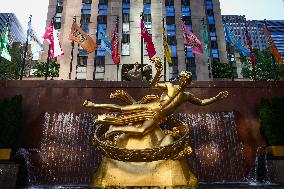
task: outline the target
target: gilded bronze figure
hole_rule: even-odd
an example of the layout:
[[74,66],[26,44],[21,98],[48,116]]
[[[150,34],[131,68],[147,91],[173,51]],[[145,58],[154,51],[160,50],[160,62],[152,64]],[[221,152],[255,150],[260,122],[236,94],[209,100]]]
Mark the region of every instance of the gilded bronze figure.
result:
[[[179,76],[179,82],[177,86],[169,82],[159,83],[163,66],[160,58],[150,59],[157,71],[151,83],[151,89],[161,89],[163,92],[160,97],[153,95],[148,95],[144,97],[139,101],[135,101],[131,96],[124,91],[120,90],[116,91],[109,97],[119,99],[129,105],[121,106],[114,104],[99,104],[86,100],[83,105],[87,108],[97,109],[98,108],[119,113],[119,116],[107,115],[99,115],[96,123],[103,126],[98,127],[95,134],[94,143],[102,152],[105,157],[99,169],[94,177],[93,186],[166,186],[171,187],[179,185],[195,187],[197,184],[197,180],[187,167],[183,157],[191,153],[191,149],[188,145],[189,133],[187,125],[186,125],[171,115],[178,106],[187,101],[193,104],[204,106],[225,98],[228,96],[228,91],[221,91],[217,96],[207,99],[201,100],[189,92],[185,92],[186,86],[192,81],[192,76],[190,72],[181,72]],[[160,125],[166,123],[173,127],[172,131],[162,130]],[[105,135],[105,139],[101,141],[102,135]]]

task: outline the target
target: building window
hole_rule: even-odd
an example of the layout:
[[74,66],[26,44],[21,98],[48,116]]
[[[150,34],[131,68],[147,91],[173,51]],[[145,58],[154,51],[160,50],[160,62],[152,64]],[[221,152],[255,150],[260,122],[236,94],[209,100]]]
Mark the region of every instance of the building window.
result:
[[89,25],[86,23],[82,23],[81,26],[82,30],[87,33],[89,33]]
[[174,6],[166,6],[166,16],[174,16],[175,15],[175,11]]
[[177,57],[177,46],[175,45],[170,45],[171,53],[172,57]]
[[218,49],[212,49],[212,52],[213,58],[219,58],[219,54]]
[[107,13],[108,5],[106,4],[100,4],[98,5],[99,13],[98,11],[99,15],[107,15]]
[[170,36],[176,35],[176,29],[175,24],[170,24],[172,25],[167,25],[166,29],[167,27],[167,35],[172,35]]
[[194,58],[195,57],[191,47],[187,46],[185,46],[186,56],[187,57]]
[[97,20],[98,24],[107,24],[107,16],[105,15],[98,15]]
[[81,17],[80,23],[83,24],[91,23],[90,22],[91,15],[89,14],[82,14]]
[[197,79],[196,70],[195,58],[191,57],[189,57],[185,59],[186,65],[186,71],[188,71],[192,73],[192,79],[195,80]]
[[130,44],[128,43],[123,43],[122,41],[121,46],[122,51],[121,49],[121,55],[124,56],[129,56],[130,54]]
[[166,19],[166,24],[169,24],[167,25],[171,24],[175,24],[175,17],[173,16],[167,16]]
[[215,24],[215,21],[214,16],[208,16],[208,24]]
[[91,14],[91,4],[82,4],[81,14]]
[[212,0],[207,0],[206,2],[206,6],[208,10],[211,9],[213,9],[213,5]]
[[151,12],[151,4],[149,3],[144,3],[144,7],[143,11],[144,9],[143,13],[145,14],[149,14],[150,16]]
[[190,16],[191,15],[190,8],[189,6],[184,5],[183,4],[181,8],[182,10],[182,15],[183,17],[188,16]]
[[77,59],[77,65],[82,66],[86,66],[87,64],[88,56],[79,56],[78,54]]
[[173,5],[174,5],[174,0],[165,0],[165,4],[166,6]]
[[122,7],[123,9],[123,13],[131,14],[130,13],[130,3],[123,3]]

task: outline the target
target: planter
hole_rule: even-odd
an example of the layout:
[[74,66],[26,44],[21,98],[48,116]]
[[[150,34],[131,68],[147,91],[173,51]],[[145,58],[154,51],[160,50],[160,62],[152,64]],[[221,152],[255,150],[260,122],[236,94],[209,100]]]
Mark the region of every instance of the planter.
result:
[[0,149],[0,160],[10,160],[10,156],[12,149]]
[[284,157],[284,145],[280,145],[282,146],[269,146],[268,148],[268,152],[272,152],[270,153],[274,155],[272,156],[278,156],[276,157],[280,156]]

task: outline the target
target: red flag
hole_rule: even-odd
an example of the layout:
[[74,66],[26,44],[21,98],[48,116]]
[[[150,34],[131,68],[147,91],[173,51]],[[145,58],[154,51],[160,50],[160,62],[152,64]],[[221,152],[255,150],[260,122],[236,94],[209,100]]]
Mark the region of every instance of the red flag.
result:
[[53,22],[51,19],[50,24],[46,32],[43,37],[43,38],[47,40],[50,45],[50,58],[54,59],[56,57],[62,55],[64,55],[64,51],[63,53],[60,43],[60,42],[56,33],[55,32],[54,25],[53,27]]
[[194,53],[198,55],[204,56],[202,55],[204,55],[202,47],[202,44],[200,40],[198,40],[198,39],[186,26],[182,20],[181,19],[181,24],[184,31],[184,44],[191,47],[193,52]]
[[247,29],[246,27],[245,35],[247,40],[247,42],[250,52],[251,63],[254,65],[256,65],[256,61],[254,53],[252,47],[252,42]]
[[153,58],[151,57],[155,56],[156,52],[154,44],[152,40],[152,38],[149,34],[147,29],[145,28],[145,24],[143,19],[141,19],[140,28],[141,26],[141,35],[143,39],[144,39],[146,43],[146,47],[148,54],[149,58]]
[[120,62],[119,46],[118,30],[118,22],[117,20],[116,26],[115,26],[111,40],[112,50],[113,48],[112,53],[112,58],[115,64],[119,64]]

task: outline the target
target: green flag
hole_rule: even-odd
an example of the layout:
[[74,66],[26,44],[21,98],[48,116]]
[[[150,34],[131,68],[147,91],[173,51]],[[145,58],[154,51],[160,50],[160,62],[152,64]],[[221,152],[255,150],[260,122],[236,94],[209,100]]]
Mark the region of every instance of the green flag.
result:
[[206,31],[206,25],[203,24],[202,27],[202,34],[204,46],[206,57],[208,61],[210,58],[209,43]]
[[6,59],[6,60],[11,61],[11,57],[8,50],[9,39],[8,37],[9,33],[7,25],[3,30],[1,34],[0,49],[0,56]]

